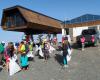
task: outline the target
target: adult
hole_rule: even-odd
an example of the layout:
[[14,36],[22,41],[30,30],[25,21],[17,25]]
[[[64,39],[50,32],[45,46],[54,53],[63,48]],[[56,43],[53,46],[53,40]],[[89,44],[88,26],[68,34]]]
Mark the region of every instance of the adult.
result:
[[69,43],[68,42],[68,38],[65,37],[62,44],[63,54],[63,60],[64,68],[68,67],[67,57],[68,53]]

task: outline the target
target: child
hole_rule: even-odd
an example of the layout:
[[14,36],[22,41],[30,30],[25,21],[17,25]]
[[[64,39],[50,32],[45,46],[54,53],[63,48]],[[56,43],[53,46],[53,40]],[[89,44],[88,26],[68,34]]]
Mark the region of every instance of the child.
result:
[[6,48],[5,47],[4,56],[6,60],[6,67],[8,73],[9,71],[9,61],[10,63],[9,59],[13,56],[14,48],[14,47],[12,43],[13,42],[9,42]]
[[34,60],[33,51],[33,44],[29,42],[28,43],[28,50],[29,50],[27,54],[28,58],[29,61],[33,61]]
[[91,40],[93,44],[93,46],[96,46],[95,36],[93,34]]
[[46,62],[47,62],[49,55],[49,50],[50,46],[48,42],[46,40],[44,43],[44,50],[43,48],[44,52],[44,58]]
[[84,50],[84,48],[85,44],[84,46],[85,42],[85,37],[83,35],[81,38],[82,50],[83,52]]
[[28,64],[29,66],[28,62],[28,58],[26,54],[21,54],[20,61],[22,69],[23,70],[27,70],[28,68]]

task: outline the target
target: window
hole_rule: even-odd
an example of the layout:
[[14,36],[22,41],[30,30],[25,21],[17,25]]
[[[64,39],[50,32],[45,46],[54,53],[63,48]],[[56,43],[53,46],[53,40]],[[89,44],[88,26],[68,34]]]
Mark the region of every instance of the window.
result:
[[12,26],[11,25],[10,17],[7,17],[7,19],[6,26],[8,27]]
[[7,20],[5,24],[7,27],[11,27],[14,26],[18,27],[19,26],[23,26],[25,23],[25,21],[19,13],[16,13],[8,15]]

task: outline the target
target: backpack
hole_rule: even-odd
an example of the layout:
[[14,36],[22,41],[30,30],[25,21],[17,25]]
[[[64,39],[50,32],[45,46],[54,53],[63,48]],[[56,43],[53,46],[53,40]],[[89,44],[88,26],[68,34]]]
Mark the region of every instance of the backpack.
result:
[[21,44],[18,49],[18,50],[21,54],[25,53],[25,51],[26,49],[24,44]]
[[25,50],[25,45],[22,45],[20,50],[22,51],[20,52],[25,52],[26,48]]

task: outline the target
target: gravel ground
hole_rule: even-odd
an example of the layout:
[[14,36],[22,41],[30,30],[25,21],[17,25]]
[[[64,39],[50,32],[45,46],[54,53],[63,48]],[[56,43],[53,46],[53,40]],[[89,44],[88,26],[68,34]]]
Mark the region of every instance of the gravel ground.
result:
[[30,66],[29,70],[25,71],[21,71],[12,76],[9,76],[9,75],[4,68],[0,73],[0,80],[100,80],[100,46],[96,47],[89,47],[84,49],[86,50],[82,51],[79,49],[73,49],[72,58],[70,62],[68,63],[69,67],[65,69],[62,68],[62,57],[60,53],[60,51],[54,51],[51,55],[50,60],[49,58],[48,62],[44,62],[43,59],[38,59],[37,55],[35,58],[35,62],[30,62]]

